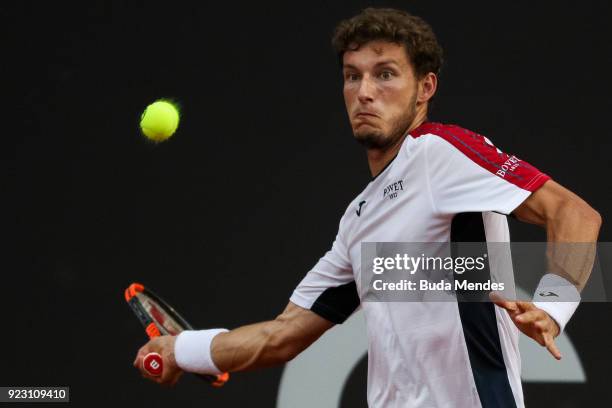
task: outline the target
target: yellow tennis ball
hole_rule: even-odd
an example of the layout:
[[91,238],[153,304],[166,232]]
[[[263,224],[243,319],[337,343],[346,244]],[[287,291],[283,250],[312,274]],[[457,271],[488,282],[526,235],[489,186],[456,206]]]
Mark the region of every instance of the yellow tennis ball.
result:
[[177,108],[171,102],[164,100],[158,100],[148,106],[142,114],[140,124],[143,134],[152,141],[159,142],[163,141],[173,135],[177,128],[179,123],[179,113]]

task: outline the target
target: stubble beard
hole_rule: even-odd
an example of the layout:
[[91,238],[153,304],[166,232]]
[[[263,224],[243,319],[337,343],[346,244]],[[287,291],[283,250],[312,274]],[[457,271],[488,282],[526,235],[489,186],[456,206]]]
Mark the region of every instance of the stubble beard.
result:
[[385,150],[394,145],[405,135],[416,116],[416,94],[414,99],[410,105],[410,109],[402,116],[395,121],[391,127],[390,131],[386,134],[381,130],[359,131],[354,132],[355,139],[367,149],[372,149]]

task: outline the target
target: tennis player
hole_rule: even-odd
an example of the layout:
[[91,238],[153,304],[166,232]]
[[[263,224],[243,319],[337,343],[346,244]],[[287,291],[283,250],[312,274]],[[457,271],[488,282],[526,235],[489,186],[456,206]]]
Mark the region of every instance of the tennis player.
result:
[[[161,384],[174,384],[183,372],[214,374],[256,369],[281,364],[295,357],[335,324],[344,322],[361,304],[366,318],[368,341],[368,402],[370,407],[524,407],[518,347],[519,330],[542,345],[558,360],[562,357],[554,342],[577,307],[590,270],[567,267],[564,274],[543,274],[541,287],[563,287],[556,302],[546,302],[538,294],[549,295],[551,291],[537,291],[533,302],[497,299],[482,303],[442,302],[360,302],[361,242],[447,242],[453,240],[488,242],[508,242],[507,214],[545,228],[549,242],[594,243],[597,239],[602,218],[586,202],[531,165],[496,148],[489,139],[467,129],[428,121],[428,107],[436,92],[443,53],[430,26],[420,18],[395,9],[367,9],[353,18],[340,22],[332,39],[342,65],[344,101],[355,138],[365,147],[372,180],[347,208],[330,251],[308,272],[293,293],[285,310],[276,319],[232,329],[210,329],[154,338],[139,350],[134,364],[144,376]],[[141,369],[142,357],[151,351],[162,354],[165,364],[162,377],[151,377]],[[578,254],[576,265],[590,262],[587,254]],[[563,266],[568,260],[561,257],[552,261]]]

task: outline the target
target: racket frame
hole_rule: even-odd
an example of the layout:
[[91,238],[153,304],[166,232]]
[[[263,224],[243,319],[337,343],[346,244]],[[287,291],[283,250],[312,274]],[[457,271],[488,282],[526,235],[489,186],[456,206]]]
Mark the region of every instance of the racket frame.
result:
[[[138,319],[145,329],[145,331],[150,339],[164,335],[171,334],[163,327],[158,326],[153,318],[146,309],[136,294],[141,293],[151,299],[160,306],[163,310],[168,315],[185,330],[193,330],[193,328],[176,310],[160,297],[152,291],[139,283],[131,283],[124,293],[125,299],[128,304]],[[199,377],[208,382],[215,387],[222,387],[229,379],[229,372],[216,375],[206,374],[195,374]]]

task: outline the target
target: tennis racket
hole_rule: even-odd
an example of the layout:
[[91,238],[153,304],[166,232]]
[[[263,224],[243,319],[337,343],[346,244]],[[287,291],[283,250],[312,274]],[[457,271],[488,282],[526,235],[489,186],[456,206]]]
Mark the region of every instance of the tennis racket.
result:
[[[125,291],[125,299],[144,327],[149,338],[152,338],[163,335],[176,335],[185,330],[190,330],[194,328],[171,306],[153,292],[142,285],[138,283],[132,283]],[[160,376],[163,371],[163,361],[161,356],[157,353],[148,353],[143,360],[143,367],[151,376]],[[214,375],[196,375],[216,387],[222,387],[229,379],[229,373]]]

